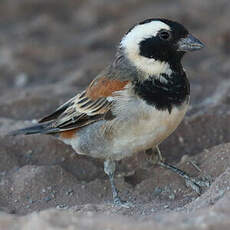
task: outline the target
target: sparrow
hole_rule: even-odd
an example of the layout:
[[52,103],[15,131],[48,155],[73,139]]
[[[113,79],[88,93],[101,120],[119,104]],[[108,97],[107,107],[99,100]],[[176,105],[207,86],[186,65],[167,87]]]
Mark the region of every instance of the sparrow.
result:
[[114,177],[116,166],[116,162],[141,151],[156,149],[159,157],[159,165],[172,170],[186,179],[199,194],[201,183],[192,178],[186,173],[163,161],[158,145],[167,138],[176,129],[183,119],[188,108],[189,103],[190,87],[185,71],[181,63],[182,58],[186,52],[199,50],[204,47],[203,43],[189,33],[183,25],[171,20],[160,18],[150,18],[135,25],[125,34],[120,43],[112,63],[99,73],[86,89],[56,109],[53,113],[39,120],[38,124],[22,129],[14,131],[12,135],[25,134],[48,134],[53,135],[73,148],[77,153],[104,160],[104,171],[109,177],[112,189],[114,204],[123,206],[124,202],[120,198],[114,182]]

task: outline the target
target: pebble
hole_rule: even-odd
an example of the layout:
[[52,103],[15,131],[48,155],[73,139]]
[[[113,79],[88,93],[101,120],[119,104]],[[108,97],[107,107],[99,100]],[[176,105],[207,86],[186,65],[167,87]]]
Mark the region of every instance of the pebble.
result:
[[84,189],[85,189],[85,185],[81,185],[81,188]]
[[47,202],[48,202],[53,199],[50,197],[46,197],[43,199]]
[[65,194],[69,196],[72,196],[73,194],[73,190],[71,189],[69,190],[65,193]]
[[162,192],[162,188],[158,187],[157,186],[154,190],[154,195],[158,195]]
[[30,198],[28,202],[31,204],[35,203],[33,202],[36,202],[31,199]]
[[23,87],[28,83],[28,75],[25,73],[21,73],[16,77],[15,82],[16,87],[22,88]]
[[175,194],[173,193],[169,195],[169,199],[174,200],[175,198]]
[[56,206],[56,209],[68,209],[70,207],[64,204],[60,204]]

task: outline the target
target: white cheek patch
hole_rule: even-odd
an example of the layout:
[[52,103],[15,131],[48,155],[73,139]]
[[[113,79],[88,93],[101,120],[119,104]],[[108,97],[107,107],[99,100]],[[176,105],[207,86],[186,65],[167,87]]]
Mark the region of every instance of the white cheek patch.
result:
[[[160,75],[163,73],[167,75],[171,75],[172,73],[172,71],[168,63],[167,62],[157,61],[158,60],[147,58],[139,55],[134,57],[131,59],[135,66],[145,74],[148,79],[149,75],[153,75],[157,77],[161,77]],[[164,81],[163,78],[162,76],[162,81]]]
[[172,72],[167,62],[161,62],[151,58],[147,58],[139,55],[140,50],[139,49],[139,43],[145,39],[155,36],[156,36],[159,31],[163,29],[170,30],[170,27],[166,24],[160,21],[154,21],[142,25],[138,25],[131,30],[122,40],[120,44],[130,61],[140,70],[148,75],[154,75],[158,76],[162,73],[166,73],[169,74]]

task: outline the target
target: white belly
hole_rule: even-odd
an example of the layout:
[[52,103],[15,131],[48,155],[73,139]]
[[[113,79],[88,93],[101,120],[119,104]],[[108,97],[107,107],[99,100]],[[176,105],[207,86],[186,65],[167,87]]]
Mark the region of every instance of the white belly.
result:
[[132,155],[133,153],[141,151],[154,147],[159,144],[171,134],[175,130],[182,120],[186,112],[188,107],[187,103],[179,107],[174,107],[170,114],[168,110],[161,111],[149,106],[144,108],[138,108],[141,109],[135,116],[130,116],[129,121],[125,120],[126,121],[121,122],[119,126],[115,126],[116,132],[116,138],[114,138],[113,147],[113,152],[116,158],[123,158],[125,153],[126,156]]
[[179,107],[174,107],[170,114],[168,110],[161,111],[152,106],[150,106],[141,100],[133,100],[133,106],[131,101],[126,105],[122,103],[120,107],[115,107],[119,109],[112,111],[117,115],[115,119],[110,121],[103,121],[96,122],[79,130],[74,138],[67,140],[62,140],[66,143],[69,144],[80,154],[85,154],[97,158],[104,158],[102,159],[110,158],[115,160],[119,160],[132,155],[135,153],[154,147],[159,144],[171,134],[175,130],[182,120],[188,107],[187,103]]

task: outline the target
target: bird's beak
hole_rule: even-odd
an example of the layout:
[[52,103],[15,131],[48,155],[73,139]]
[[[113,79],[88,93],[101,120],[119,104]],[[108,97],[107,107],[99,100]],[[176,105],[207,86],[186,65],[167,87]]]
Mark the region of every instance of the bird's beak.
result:
[[199,50],[205,47],[205,45],[200,41],[192,35],[190,34],[188,34],[188,36],[179,40],[180,41],[176,44],[178,44],[178,48],[177,51],[181,51],[185,52],[190,51],[194,51]]

